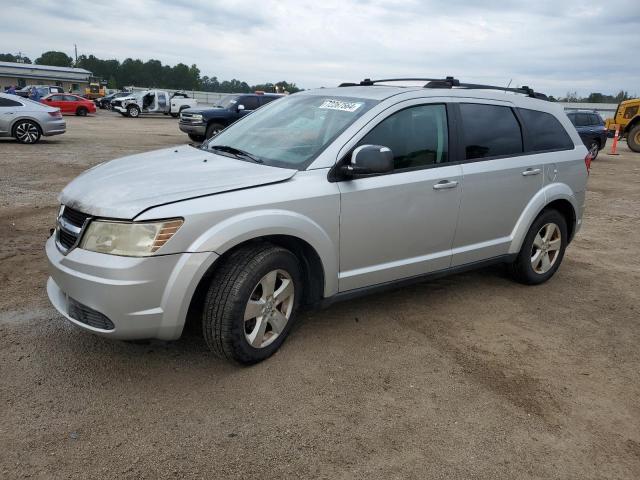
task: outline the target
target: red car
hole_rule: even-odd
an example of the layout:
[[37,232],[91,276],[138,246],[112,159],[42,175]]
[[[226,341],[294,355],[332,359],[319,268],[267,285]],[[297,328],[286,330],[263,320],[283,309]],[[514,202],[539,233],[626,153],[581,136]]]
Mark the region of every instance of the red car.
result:
[[60,93],[48,95],[41,99],[41,102],[46,105],[59,108],[63,114],[75,114],[81,116],[85,116],[89,113],[96,113],[96,107],[94,102],[79,96],[70,94],[58,94]]

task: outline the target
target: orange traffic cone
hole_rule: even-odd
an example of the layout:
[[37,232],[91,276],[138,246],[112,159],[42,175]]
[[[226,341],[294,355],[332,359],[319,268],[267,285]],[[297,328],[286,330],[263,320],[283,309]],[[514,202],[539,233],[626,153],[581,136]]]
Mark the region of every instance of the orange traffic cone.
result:
[[619,153],[617,153],[617,146],[619,135],[619,125],[616,125],[616,127],[613,141],[609,155],[619,155]]

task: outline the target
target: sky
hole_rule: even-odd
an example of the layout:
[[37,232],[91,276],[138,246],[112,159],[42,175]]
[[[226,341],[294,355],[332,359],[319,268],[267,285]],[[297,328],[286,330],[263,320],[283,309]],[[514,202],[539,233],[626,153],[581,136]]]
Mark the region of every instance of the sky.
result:
[[197,64],[202,74],[224,80],[234,78],[254,84],[287,80],[303,88],[313,88],[369,78],[454,76],[465,82],[518,86],[527,85],[545,93],[564,97],[570,90],[586,96],[589,92],[614,93],[623,89],[640,96],[640,0],[597,1],[593,0],[401,0],[297,0],[224,1],[156,0],[111,0],[107,2],[23,0],[19,2],[0,0],[0,53],[23,53],[33,60],[46,50],[61,50],[72,56],[75,43],[79,54],[93,54],[100,58],[124,58],[157,59],[168,64]]

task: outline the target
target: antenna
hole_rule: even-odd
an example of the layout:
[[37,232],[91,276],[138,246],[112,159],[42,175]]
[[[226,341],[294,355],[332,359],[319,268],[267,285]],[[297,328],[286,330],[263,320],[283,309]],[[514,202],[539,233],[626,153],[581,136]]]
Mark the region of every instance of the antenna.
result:
[[507,90],[510,86],[512,82],[512,79],[510,79],[506,88],[505,89],[505,94]]
[[75,56],[75,65],[73,66],[77,66],[78,60],[77,46],[78,45],[74,44]]

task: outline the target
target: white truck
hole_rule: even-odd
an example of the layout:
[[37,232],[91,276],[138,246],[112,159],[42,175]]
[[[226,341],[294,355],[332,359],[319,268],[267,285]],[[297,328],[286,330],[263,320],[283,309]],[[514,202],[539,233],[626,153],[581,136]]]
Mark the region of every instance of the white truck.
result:
[[176,92],[172,94],[166,91],[156,90],[148,90],[133,94],[129,96],[117,98],[111,101],[111,105],[113,110],[118,112],[125,116],[136,118],[141,114],[152,113],[158,113],[169,114],[174,117],[178,117],[181,111],[185,109],[197,106],[197,100],[189,97],[184,92]]

